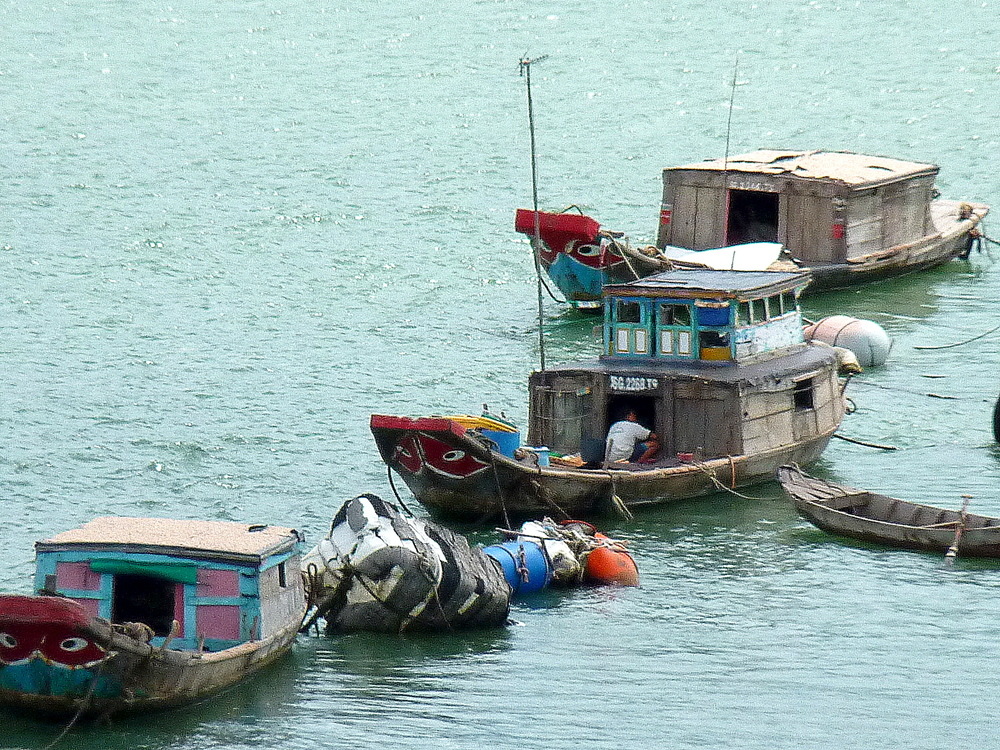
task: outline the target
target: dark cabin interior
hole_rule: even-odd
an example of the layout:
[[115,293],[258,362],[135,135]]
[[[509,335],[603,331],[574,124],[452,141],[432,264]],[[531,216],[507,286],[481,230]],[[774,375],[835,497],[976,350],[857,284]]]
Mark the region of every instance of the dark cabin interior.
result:
[[114,584],[112,604],[112,621],[116,623],[133,622],[141,622],[152,628],[157,636],[168,636],[174,617],[175,595],[176,584],[172,581],[149,576],[130,574],[116,574],[114,578]]
[[730,190],[728,194],[729,201],[726,234],[726,245],[732,245],[753,242],[778,242],[779,193],[741,190]]

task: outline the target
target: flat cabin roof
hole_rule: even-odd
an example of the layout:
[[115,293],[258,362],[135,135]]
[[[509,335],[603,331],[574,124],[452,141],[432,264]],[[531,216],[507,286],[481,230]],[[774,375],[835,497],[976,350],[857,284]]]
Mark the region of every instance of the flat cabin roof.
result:
[[725,385],[744,383],[756,386],[773,384],[776,378],[803,378],[824,371],[836,361],[836,353],[832,347],[818,346],[804,343],[794,347],[789,352],[765,360],[747,363],[726,362],[724,366],[699,360],[657,359],[626,359],[604,358],[566,364],[540,372],[532,372],[532,380],[542,377],[554,378],[579,376],[585,374],[605,376],[616,375],[633,375],[669,380],[683,380],[709,382]]
[[740,271],[697,269],[679,269],[655,274],[624,284],[608,285],[604,287],[603,296],[625,296],[732,299],[761,298],[782,291],[787,291],[807,285],[811,277],[807,272],[763,271]]
[[682,166],[666,168],[664,172],[688,170],[742,172],[780,176],[785,175],[803,179],[836,181],[855,187],[888,183],[921,175],[932,175],[938,173],[937,165],[900,160],[886,157],[866,155],[843,151],[805,151],[759,150],[725,159],[714,159]]
[[204,558],[237,558],[253,562],[293,547],[299,538],[295,529],[266,525],[250,525],[238,522],[120,517],[98,517],[77,528],[66,531],[36,543],[36,552],[76,549],[126,551],[136,553],[169,554],[185,557]]

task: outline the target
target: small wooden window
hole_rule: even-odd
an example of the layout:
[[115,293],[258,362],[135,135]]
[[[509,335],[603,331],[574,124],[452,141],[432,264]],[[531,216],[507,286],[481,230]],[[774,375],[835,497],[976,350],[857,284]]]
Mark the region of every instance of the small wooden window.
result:
[[737,317],[737,325],[748,325],[753,322],[751,308],[751,303],[748,301],[741,301],[738,306]]
[[814,378],[806,378],[796,382],[793,393],[794,403],[796,410],[806,410],[814,408]]
[[690,306],[683,304],[661,304],[660,309],[660,324],[666,326],[677,326],[690,327],[691,323],[691,310]]
[[641,322],[641,308],[638,302],[618,300],[617,304],[616,317],[618,323],[637,324]]

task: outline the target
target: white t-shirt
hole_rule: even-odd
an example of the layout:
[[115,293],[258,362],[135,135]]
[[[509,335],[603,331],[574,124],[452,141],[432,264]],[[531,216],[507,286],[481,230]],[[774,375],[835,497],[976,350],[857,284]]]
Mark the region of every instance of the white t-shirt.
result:
[[613,424],[609,430],[607,438],[605,460],[611,462],[630,458],[637,444],[647,439],[652,432],[636,422],[623,420]]

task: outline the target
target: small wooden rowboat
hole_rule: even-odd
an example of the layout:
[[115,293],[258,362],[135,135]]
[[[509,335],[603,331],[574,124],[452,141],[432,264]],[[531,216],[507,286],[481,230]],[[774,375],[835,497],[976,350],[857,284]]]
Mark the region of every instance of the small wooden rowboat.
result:
[[883,495],[840,485],[810,476],[795,466],[786,465],[778,468],[778,481],[801,515],[819,528],[833,534],[871,542],[910,549],[946,552],[953,548],[958,555],[980,557],[1000,557],[1000,518],[991,517],[908,502]]
[[161,708],[194,701],[238,682],[289,651],[306,610],[299,561],[301,536],[293,529],[230,522],[110,517],[100,518],[36,544],[36,588],[40,595],[0,594],[0,705],[57,715],[105,715]]

